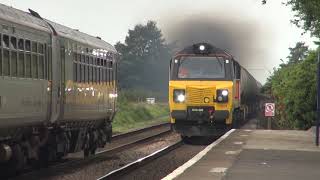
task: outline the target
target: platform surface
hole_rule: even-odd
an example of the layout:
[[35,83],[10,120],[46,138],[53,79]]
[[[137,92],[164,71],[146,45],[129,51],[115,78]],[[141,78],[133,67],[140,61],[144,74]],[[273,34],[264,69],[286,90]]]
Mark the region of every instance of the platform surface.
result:
[[240,180],[271,180],[301,180],[320,179],[320,149],[314,145],[314,136],[311,132],[305,131],[290,131],[268,130],[244,130],[240,129],[233,132],[227,137],[214,147],[204,156],[181,174],[174,178],[180,180]]

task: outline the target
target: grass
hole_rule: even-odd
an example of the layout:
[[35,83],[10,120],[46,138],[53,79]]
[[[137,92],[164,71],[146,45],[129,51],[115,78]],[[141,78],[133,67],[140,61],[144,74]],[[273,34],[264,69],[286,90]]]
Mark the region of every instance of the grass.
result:
[[116,133],[122,133],[127,132],[134,129],[139,129],[148,126],[161,123],[162,122],[168,122],[169,120],[169,112],[168,105],[166,104],[156,104],[152,105],[144,103],[135,103],[129,102],[125,100],[123,100],[119,102],[118,111],[113,121],[113,132]]

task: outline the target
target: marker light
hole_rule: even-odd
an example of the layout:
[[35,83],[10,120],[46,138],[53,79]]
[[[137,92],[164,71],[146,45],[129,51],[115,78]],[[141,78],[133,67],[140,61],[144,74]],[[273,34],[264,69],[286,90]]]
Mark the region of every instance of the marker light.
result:
[[216,98],[217,102],[221,103],[225,103],[228,102],[228,94],[229,94],[227,89],[218,89],[217,92],[217,100]]
[[199,48],[200,51],[204,51],[205,50],[205,46],[204,45],[200,45]]

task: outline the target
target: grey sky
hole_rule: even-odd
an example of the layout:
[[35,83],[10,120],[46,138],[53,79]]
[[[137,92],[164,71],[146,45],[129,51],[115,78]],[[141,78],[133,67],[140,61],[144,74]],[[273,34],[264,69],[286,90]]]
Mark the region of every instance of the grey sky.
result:
[[297,28],[288,21],[293,17],[290,8],[281,5],[281,0],[270,0],[267,5],[261,6],[261,0],[227,0],[223,1],[213,0],[163,0],[159,1],[145,0],[79,0],[75,1],[57,0],[52,1],[36,0],[0,0],[1,3],[26,11],[29,7],[38,12],[42,16],[59,23],[79,30],[95,36],[99,36],[111,44],[124,40],[129,28],[132,29],[136,23],[144,23],[149,20],[153,20],[157,21],[165,36],[168,41],[172,41],[176,40],[172,31],[173,26],[178,25],[188,20],[192,17],[215,17],[219,16],[223,17],[228,16],[229,19],[241,19],[241,23],[243,22],[252,23],[255,36],[250,38],[256,38],[256,45],[254,48],[255,55],[245,58],[251,58],[251,61],[244,61],[243,65],[259,80],[264,83],[268,74],[267,70],[271,70],[280,63],[280,58],[285,58],[288,54],[288,46],[294,46],[297,41],[307,41],[308,45],[312,45],[312,40],[308,34],[301,36],[302,31]]

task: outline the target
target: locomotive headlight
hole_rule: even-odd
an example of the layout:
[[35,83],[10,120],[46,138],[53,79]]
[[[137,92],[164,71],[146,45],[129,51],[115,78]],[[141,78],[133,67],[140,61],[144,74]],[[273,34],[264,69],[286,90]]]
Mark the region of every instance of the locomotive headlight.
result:
[[204,51],[206,48],[204,45],[200,45],[199,48],[200,51]]
[[185,90],[183,89],[175,89],[173,92],[173,96],[174,102],[179,103],[181,103],[185,102],[186,97],[185,96]]
[[217,100],[216,98],[217,102],[228,102],[228,95],[229,93],[227,89],[218,89],[217,92]]
[[185,95],[181,94],[180,95],[179,94],[177,98],[178,102],[184,102],[185,100]]
[[228,90],[222,90],[221,94],[224,96],[228,96]]

